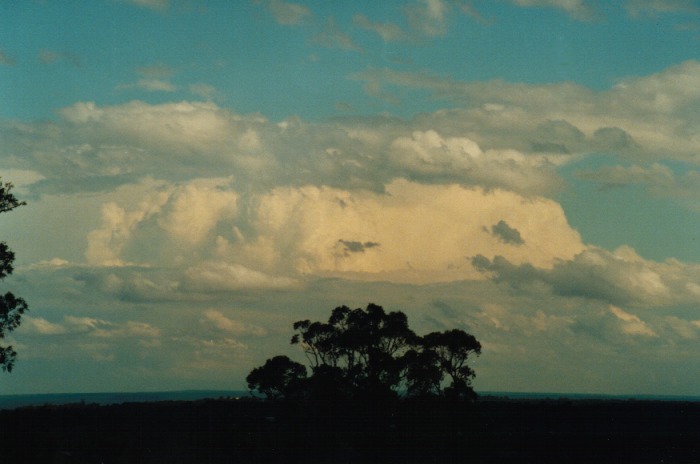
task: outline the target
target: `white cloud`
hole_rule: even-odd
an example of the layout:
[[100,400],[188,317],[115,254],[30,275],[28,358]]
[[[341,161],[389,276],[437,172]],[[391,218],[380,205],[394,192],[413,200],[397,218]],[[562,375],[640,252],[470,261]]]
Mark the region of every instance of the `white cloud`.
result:
[[559,9],[563,10],[572,17],[579,20],[590,20],[597,17],[598,13],[590,0],[509,0],[514,4],[523,7],[543,7]]
[[202,83],[196,83],[189,86],[189,91],[193,94],[198,96],[208,101],[213,99],[217,96],[218,92],[216,88],[208,84]]
[[[532,260],[545,267],[551,266],[555,258],[571,257],[583,248],[578,234],[569,227],[560,207],[552,201],[539,198],[528,199],[512,193],[498,190],[488,192],[478,189],[467,189],[456,185],[431,186],[402,181],[396,181],[387,186],[386,194],[345,191],[311,186],[298,189],[279,188],[262,197],[253,224],[258,236],[244,244],[240,256],[267,269],[284,269],[294,273],[343,275],[374,280],[405,281],[425,283],[478,277],[469,264],[468,258],[480,250],[492,253],[498,250],[518,261]],[[528,246],[512,247],[493,237],[485,228],[504,218],[522,234]],[[358,253],[348,249],[347,242],[374,244]]]
[[332,17],[328,17],[326,21],[324,29],[313,37],[313,43],[314,43],[327,48],[336,48],[353,51],[362,51],[362,48],[354,42],[352,38],[337,25],[335,19]]
[[228,318],[220,311],[212,309],[204,311],[204,317],[202,320],[203,323],[212,325],[217,329],[224,332],[230,333],[237,336],[245,335],[262,336],[266,335],[267,331],[263,328],[256,325],[252,325]]
[[170,0],[127,0],[128,2],[138,6],[143,7],[154,10],[163,11],[169,8]]
[[653,329],[652,329],[643,321],[637,316],[624,311],[620,308],[610,304],[609,308],[610,312],[622,323],[622,330],[625,334],[646,336],[655,337],[659,337]]
[[168,200],[166,216],[158,221],[159,225],[172,237],[184,246],[189,247],[200,244],[220,221],[231,220],[236,217],[238,211],[237,206],[238,196],[235,192],[221,189],[222,181],[217,179],[210,179],[206,181],[194,181],[175,191]]
[[695,304],[698,300],[698,294],[693,290],[700,281],[700,266],[693,264],[686,264],[673,260],[658,262],[644,259],[628,246],[623,246],[612,252],[590,246],[584,251],[569,260],[558,260],[551,269],[545,270],[529,264],[514,265],[504,258],[497,255],[491,260],[483,256],[477,257],[473,260],[474,265],[479,269],[490,274],[497,282],[501,282],[525,291],[544,292],[551,291],[555,294],[567,297],[582,297],[610,303],[614,305],[641,308],[669,308],[680,305]]
[[268,275],[262,272],[251,269],[239,264],[222,262],[203,262],[186,270],[184,277],[184,289],[192,291],[201,292],[224,291],[232,291],[249,288],[258,289],[285,289],[298,287],[298,282],[294,279],[286,277],[279,277]]
[[408,39],[408,35],[397,25],[394,23],[380,23],[372,21],[364,15],[358,14],[353,17],[353,23],[361,28],[372,31],[381,37],[384,42],[394,42]]
[[449,4],[443,0],[420,0],[406,7],[406,14],[411,28],[418,33],[427,37],[443,36],[447,31],[447,23],[448,14],[451,8]]
[[286,2],[281,0],[268,0],[266,3],[267,8],[279,24],[288,25],[297,25],[302,23],[312,16],[311,10],[305,6],[297,3]]
[[167,81],[159,79],[139,79],[134,86],[143,90],[149,91],[162,92],[174,92],[178,89],[175,85]]
[[390,147],[390,158],[398,173],[411,178],[427,179],[434,178],[451,179],[488,187],[499,187],[524,192],[545,192],[555,190],[557,183],[553,165],[546,156],[528,157],[514,150],[490,150],[484,154],[477,143],[465,137],[442,138],[434,129],[424,132],[416,131],[410,137],[400,137],[393,141]]
[[626,0],[624,7],[630,15],[634,17],[647,16],[654,16],[658,14],[671,13],[693,13],[697,14],[700,10],[697,4],[692,0]]
[[[564,154],[583,154],[593,152],[614,152],[647,160],[672,159],[696,163],[695,154],[700,148],[700,138],[696,127],[692,124],[693,116],[700,106],[700,62],[691,60],[651,75],[624,79],[609,90],[595,91],[570,83],[542,85],[515,84],[500,81],[484,82],[460,82],[424,73],[405,73],[388,69],[367,71],[353,77],[371,84],[375,92],[382,92],[391,87],[427,90],[436,97],[454,102],[462,102],[464,108],[422,115],[417,118],[417,123],[441,128],[441,132],[467,134],[485,151],[491,148],[511,148],[527,153],[543,151]],[[574,129],[564,132],[551,132],[552,123]]]
[[123,337],[130,338],[158,338],[162,334],[159,329],[145,322],[133,321],[127,321],[123,323],[114,323],[99,319],[88,317],[81,317],[66,315],[60,323],[50,322],[40,317],[27,316],[23,318],[23,326],[27,327],[29,333],[47,336],[59,336],[80,334],[100,338],[119,338]]

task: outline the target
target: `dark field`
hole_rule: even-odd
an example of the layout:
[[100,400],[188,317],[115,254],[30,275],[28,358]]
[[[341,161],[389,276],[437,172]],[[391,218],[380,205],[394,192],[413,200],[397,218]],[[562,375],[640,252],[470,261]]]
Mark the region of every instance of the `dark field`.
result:
[[326,463],[450,463],[454,462],[497,463],[543,462],[610,463],[700,463],[700,403],[663,401],[573,400],[493,400],[485,398],[472,405],[434,401],[405,401],[389,408],[385,405],[361,406],[317,405],[313,408],[248,400],[172,401],[101,406],[86,404],[32,407],[0,411],[0,463],[270,463],[285,462]]

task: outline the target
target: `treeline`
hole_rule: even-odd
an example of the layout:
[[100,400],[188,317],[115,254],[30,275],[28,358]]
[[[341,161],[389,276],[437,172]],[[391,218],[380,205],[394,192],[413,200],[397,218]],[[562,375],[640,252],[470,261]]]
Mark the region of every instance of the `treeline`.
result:
[[88,405],[46,406],[0,411],[0,463],[113,463],[146,464],[169,463],[219,464],[228,463],[433,463],[437,464],[466,463],[691,463],[700,462],[700,403],[592,400],[481,400],[453,409],[449,400],[438,398],[407,398],[399,401],[394,415],[389,418],[338,406],[334,420],[329,416],[287,401],[233,400],[204,400],[193,402],[130,403],[107,406]]
[[458,401],[471,401],[476,398],[471,382],[475,374],[468,364],[471,357],[481,354],[481,345],[474,336],[459,329],[455,329],[419,336],[409,327],[406,315],[400,311],[387,313],[381,306],[370,304],[364,309],[341,306],[334,309],[326,322],[299,321],[293,324],[295,332],[290,342],[301,347],[308,361],[308,368],[284,355],[275,356],[267,360],[263,366],[253,369],[246,379],[252,393],[262,393],[270,400],[283,399],[309,402],[348,403],[371,403],[385,405],[397,399],[400,393],[413,398],[443,397]]

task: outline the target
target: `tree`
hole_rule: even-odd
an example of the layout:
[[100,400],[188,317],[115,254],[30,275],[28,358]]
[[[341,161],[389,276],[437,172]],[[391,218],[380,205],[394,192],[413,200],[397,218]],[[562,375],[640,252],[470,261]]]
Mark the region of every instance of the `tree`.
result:
[[358,308],[353,310],[346,306],[336,307],[326,323],[305,320],[296,322],[293,328],[299,332],[292,339],[292,344],[300,344],[310,363],[314,377],[324,377],[323,385],[328,384],[328,378],[335,379],[340,378],[350,395],[358,397],[391,395],[397,391],[401,384],[405,367],[404,355],[419,338],[409,329],[406,315],[400,312],[392,312],[387,314],[381,306],[371,304],[365,309]]
[[310,364],[311,376],[307,379],[295,374],[290,376],[290,372],[301,373],[301,365],[284,356],[273,358],[263,366],[253,370],[247,379],[250,387],[262,392],[269,392],[268,397],[288,396],[289,385],[304,386],[308,398],[323,400],[370,400],[373,405],[395,397],[403,391],[410,396],[448,396],[461,399],[471,399],[475,396],[470,384],[475,372],[467,364],[470,356],[480,354],[481,346],[475,337],[459,329],[428,334],[424,337],[417,336],[409,327],[406,315],[400,311],[387,313],[381,306],[370,304],[364,309],[341,306],[334,309],[327,322],[296,321],[292,326],[296,332],[291,340],[291,344],[300,346]]
[[471,354],[479,355],[481,351],[481,345],[474,336],[459,329],[453,329],[442,332],[434,332],[423,337],[422,343],[424,352],[435,353],[433,358],[440,370],[451,378],[451,384],[443,390],[448,395],[466,398],[470,398],[476,396],[471,386],[471,381],[475,375],[474,371],[466,364]]
[[307,376],[306,368],[301,364],[293,361],[286,356],[280,355],[267,360],[263,366],[253,369],[246,379],[248,386],[251,392],[256,391],[263,393],[269,399],[281,399],[288,398],[301,389],[301,383]]
[[[4,339],[6,334],[17,328],[20,324],[22,314],[29,309],[24,300],[15,296],[12,292],[8,292],[0,296],[0,340]],[[0,213],[8,212],[27,203],[17,199],[11,191],[13,187],[11,183],[3,183],[0,179]],[[15,258],[14,252],[11,251],[5,242],[0,242],[0,280],[2,280],[12,273],[14,269],[12,265]],[[11,372],[15,362],[16,357],[16,353],[11,345],[6,347],[0,345],[0,367],[4,371]]]

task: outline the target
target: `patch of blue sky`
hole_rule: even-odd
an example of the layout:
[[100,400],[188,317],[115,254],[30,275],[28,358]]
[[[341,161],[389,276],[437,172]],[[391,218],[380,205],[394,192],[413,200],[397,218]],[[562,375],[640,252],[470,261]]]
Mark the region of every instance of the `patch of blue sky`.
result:
[[[560,172],[568,184],[568,189],[559,196],[558,200],[564,209],[569,223],[581,234],[583,241],[611,250],[623,245],[631,246],[639,254],[645,258],[660,261],[673,258],[686,262],[700,262],[700,212],[689,209],[687,204],[677,198],[655,195],[641,184],[606,186],[576,176],[577,171],[598,169],[604,166],[620,165],[619,159],[611,155],[600,155],[566,166]],[[687,168],[678,163],[662,162],[664,166],[669,167],[677,173],[683,173]]]

